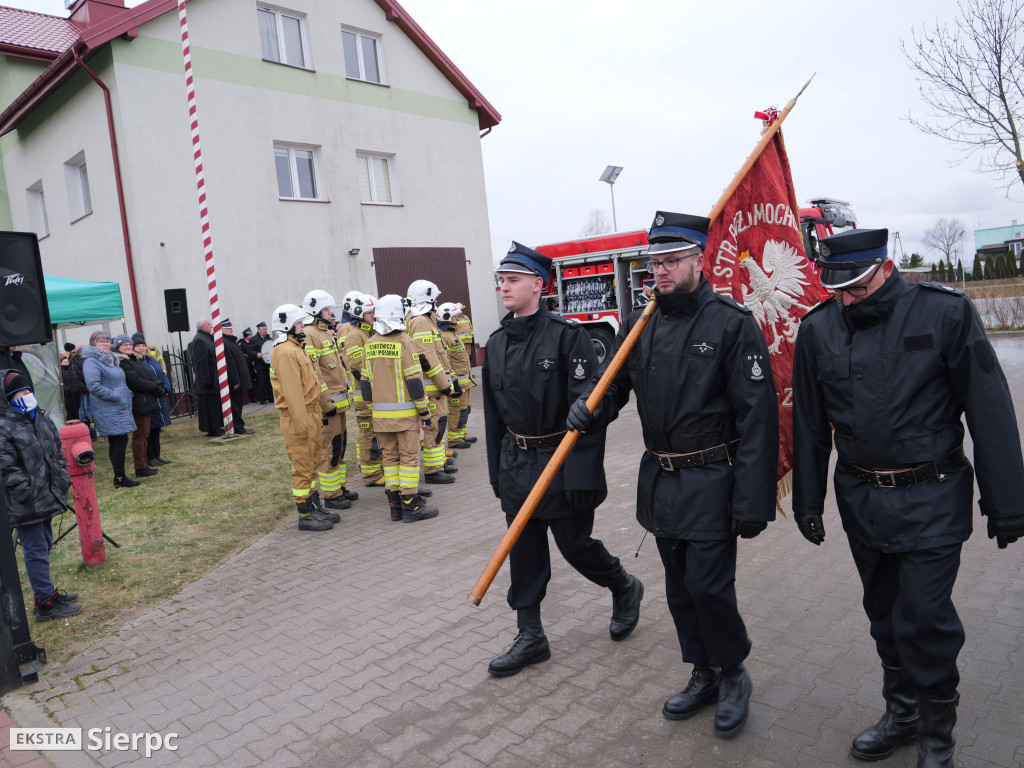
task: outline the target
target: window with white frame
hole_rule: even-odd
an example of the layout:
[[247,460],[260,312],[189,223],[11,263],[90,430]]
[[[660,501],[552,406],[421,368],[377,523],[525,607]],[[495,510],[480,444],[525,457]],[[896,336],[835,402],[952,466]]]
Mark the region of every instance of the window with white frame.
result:
[[305,15],[269,7],[257,7],[262,56],[266,60],[304,68],[311,68]]
[[70,217],[72,223],[92,212],[91,198],[89,186],[87,168],[84,150],[65,162],[64,167]]
[[342,28],[342,36],[346,73],[348,78],[383,84],[386,83],[386,76],[383,53],[380,36],[359,30],[348,28]]
[[34,231],[40,239],[46,237],[49,233],[44,194],[41,180],[33,184],[26,190],[29,215],[32,231]]
[[357,153],[357,160],[359,171],[359,177],[361,202],[368,203],[396,204],[399,200],[394,155],[388,155],[364,153]]
[[317,146],[274,142],[274,153],[279,195],[281,199],[314,200],[326,200],[326,194],[320,157],[321,148]]

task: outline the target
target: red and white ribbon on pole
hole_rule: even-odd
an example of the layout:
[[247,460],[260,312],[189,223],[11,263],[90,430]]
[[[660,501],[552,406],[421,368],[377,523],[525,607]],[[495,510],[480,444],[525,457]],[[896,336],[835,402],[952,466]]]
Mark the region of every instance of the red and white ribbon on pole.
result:
[[219,387],[225,435],[233,435],[233,423],[224,344],[219,317],[220,313],[205,186],[205,180],[199,134],[194,81],[185,4],[187,0],[178,0],[178,6],[186,83],[186,90],[194,156],[194,162],[206,267]]

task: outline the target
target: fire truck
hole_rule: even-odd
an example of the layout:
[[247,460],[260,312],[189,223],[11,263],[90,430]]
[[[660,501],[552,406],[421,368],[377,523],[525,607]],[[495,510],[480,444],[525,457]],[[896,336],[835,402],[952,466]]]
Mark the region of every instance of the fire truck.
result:
[[[646,304],[643,288],[653,285],[653,276],[646,270],[647,230],[641,229],[537,246],[536,250],[552,258],[554,274],[545,289],[544,298],[549,308],[584,325],[593,342],[598,362],[603,363],[611,350],[615,335],[630,313]],[[829,198],[811,200],[809,206],[800,208],[801,226],[806,253],[817,255],[818,240],[857,225],[849,203]]]

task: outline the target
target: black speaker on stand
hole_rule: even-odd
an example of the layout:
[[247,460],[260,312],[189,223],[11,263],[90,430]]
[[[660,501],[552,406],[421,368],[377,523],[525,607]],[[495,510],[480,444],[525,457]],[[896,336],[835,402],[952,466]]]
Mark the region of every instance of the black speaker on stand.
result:
[[190,330],[186,293],[186,289],[168,289],[164,290],[168,332],[186,332]]
[[53,341],[53,333],[49,313],[37,236],[33,233],[0,232],[0,346],[10,346],[48,343]]

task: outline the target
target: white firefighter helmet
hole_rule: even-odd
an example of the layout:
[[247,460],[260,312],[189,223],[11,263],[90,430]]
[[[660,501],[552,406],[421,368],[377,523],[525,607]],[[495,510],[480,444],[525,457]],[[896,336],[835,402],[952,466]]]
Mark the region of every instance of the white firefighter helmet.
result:
[[392,294],[381,297],[375,304],[375,318],[373,326],[376,331],[383,335],[397,331],[402,331],[406,330],[405,319],[405,309],[402,297]]
[[409,312],[414,316],[423,315],[428,313],[434,308],[437,298],[441,292],[435,284],[427,280],[420,279],[411,283],[408,289],[408,297],[410,304]]
[[353,299],[352,306],[350,313],[354,318],[361,319],[368,313],[375,312],[377,300],[372,295],[366,294],[359,294]]
[[444,322],[454,322],[458,314],[460,314],[461,310],[457,304],[448,302],[439,306],[437,312],[437,320]]
[[356,296],[360,295],[360,291],[356,290],[351,290],[345,294],[342,301],[341,308],[343,313],[351,314],[352,303]]
[[285,336],[292,331],[296,322],[301,322],[305,325],[313,322],[313,318],[308,315],[303,309],[293,304],[285,304],[276,308],[272,315],[272,330],[277,334]]
[[313,290],[306,294],[303,301],[302,309],[309,315],[315,318],[320,316],[320,313],[326,308],[331,308],[333,313],[333,308],[336,304],[333,296],[328,292],[321,290]]

